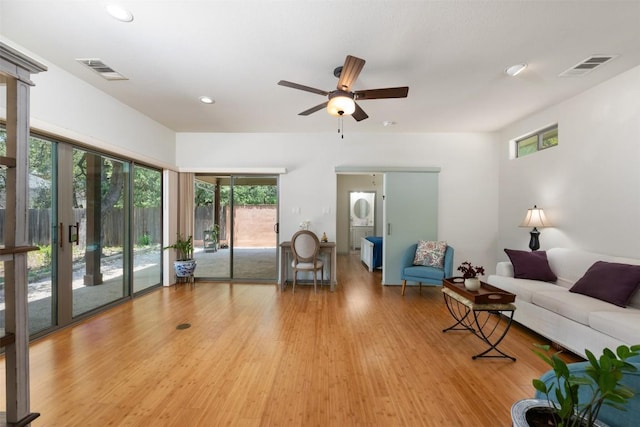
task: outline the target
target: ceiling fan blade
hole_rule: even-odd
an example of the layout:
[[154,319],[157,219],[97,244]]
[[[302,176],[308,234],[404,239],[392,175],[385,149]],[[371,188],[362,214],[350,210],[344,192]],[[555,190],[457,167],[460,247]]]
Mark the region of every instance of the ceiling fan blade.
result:
[[298,114],[299,115],[306,116],[327,107],[328,101],[313,107]]
[[282,80],[278,82],[278,85],[284,86],[309,92],[315,93],[321,95],[326,96],[330,93],[329,92],[314,88],[283,80]]
[[407,87],[397,87],[395,88],[390,88],[376,89],[356,91],[354,93],[354,98],[357,100],[380,99],[389,98],[402,98],[407,97],[409,88]]
[[355,110],[353,114],[352,115],[354,119],[358,122],[368,118],[369,117],[360,106],[356,103],[355,106]]
[[342,68],[337,86],[337,90],[350,91],[352,86],[355,82],[359,75],[365,63],[365,60],[349,55],[348,55]]

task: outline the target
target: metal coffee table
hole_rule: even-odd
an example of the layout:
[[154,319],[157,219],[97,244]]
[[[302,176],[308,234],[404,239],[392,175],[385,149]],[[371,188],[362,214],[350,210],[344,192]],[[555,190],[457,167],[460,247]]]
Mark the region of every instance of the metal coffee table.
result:
[[507,334],[511,325],[516,307],[513,303],[515,295],[485,283],[481,281],[481,288],[477,291],[469,291],[464,286],[462,278],[450,278],[443,280],[442,292],[446,306],[455,321],[453,325],[443,330],[443,332],[462,330],[471,332],[489,346],[486,350],[473,356],[472,359],[483,358],[507,358],[515,362],[516,358],[505,353],[497,347]]

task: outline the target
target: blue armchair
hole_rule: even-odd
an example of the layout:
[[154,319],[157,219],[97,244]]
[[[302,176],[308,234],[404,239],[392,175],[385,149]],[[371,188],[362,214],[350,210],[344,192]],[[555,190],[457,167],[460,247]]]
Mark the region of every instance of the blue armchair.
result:
[[413,265],[417,244],[413,244],[406,251],[402,259],[402,271],[401,275],[402,283],[402,295],[404,295],[407,281],[418,282],[421,291],[421,287],[423,283],[434,286],[441,286],[444,278],[452,277],[453,271],[453,266],[454,250],[452,246],[447,246],[444,259],[444,265],[442,269],[438,268],[417,265]]
[[[635,372],[625,374],[621,382],[633,390],[637,393],[627,402],[626,411],[621,411],[607,405],[603,405],[599,413],[598,419],[611,427],[633,427],[638,426],[638,421],[640,418],[640,356],[628,359],[627,361],[634,364],[639,370]],[[580,376],[586,376],[585,368],[590,362],[579,362],[567,364],[571,373]],[[588,400],[591,395],[590,389],[584,385],[579,388],[579,398],[580,402]],[[539,378],[548,385],[551,385],[555,378],[553,371],[548,371]],[[534,398],[546,400],[547,396],[537,391]]]

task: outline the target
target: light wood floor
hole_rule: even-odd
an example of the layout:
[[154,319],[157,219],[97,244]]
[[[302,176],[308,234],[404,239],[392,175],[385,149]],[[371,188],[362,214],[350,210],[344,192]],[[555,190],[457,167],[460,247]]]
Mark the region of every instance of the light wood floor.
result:
[[[42,413],[32,426],[268,426],[511,426],[509,408],[514,401],[534,395],[530,380],[548,369],[531,351],[532,343],[542,340],[520,327],[514,327],[500,347],[519,359],[515,362],[503,359],[473,361],[470,356],[484,349],[482,341],[464,332],[441,333],[451,322],[439,288],[409,288],[403,298],[398,287],[381,287],[379,273],[369,274],[354,255],[338,257],[338,291],[330,293],[327,286],[315,295],[311,286],[279,293],[275,285],[251,284],[198,283],[193,291],[186,287],[159,290],[35,342],[31,345],[31,411]],[[192,326],[186,329],[175,328],[185,322]]]

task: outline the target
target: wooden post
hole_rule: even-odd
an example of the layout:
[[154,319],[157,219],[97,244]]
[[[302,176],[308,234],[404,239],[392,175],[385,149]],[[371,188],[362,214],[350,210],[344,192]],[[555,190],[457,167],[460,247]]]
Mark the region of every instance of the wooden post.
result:
[[86,191],[86,242],[85,261],[86,269],[84,277],[84,286],[95,286],[103,283],[103,279],[101,271],[101,254],[102,250],[101,243],[101,231],[102,215],[101,203],[102,199],[101,194],[102,156],[96,154],[86,153],[85,157],[87,166]]
[[6,157],[15,160],[15,167],[7,168],[4,249],[0,260],[5,261],[5,336],[12,336],[12,340],[7,340],[5,348],[6,378],[6,422],[10,424],[27,425],[39,415],[30,413],[29,370],[28,287],[27,268],[27,251],[31,249],[28,245],[27,215],[28,173],[29,105],[30,88],[33,84],[29,79],[31,73],[45,71],[46,67],[30,59],[0,42],[0,72],[3,76],[7,86]]

